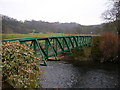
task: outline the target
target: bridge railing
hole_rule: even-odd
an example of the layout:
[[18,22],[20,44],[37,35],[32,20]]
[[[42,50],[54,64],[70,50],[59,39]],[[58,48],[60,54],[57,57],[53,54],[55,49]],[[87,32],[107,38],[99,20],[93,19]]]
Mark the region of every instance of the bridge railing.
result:
[[41,37],[29,38],[13,39],[8,39],[1,41],[3,42],[14,41],[18,41],[22,44],[25,44],[26,45],[35,51],[35,54],[40,56],[40,59],[41,57],[44,61],[44,64],[47,65],[46,62],[47,59],[48,61],[49,57],[55,57],[55,60],[58,60],[57,55],[63,53],[67,52],[65,51],[71,52],[71,50],[76,49],[74,48],[79,49],[80,49],[86,46],[91,46],[92,42],[92,36],[58,36],[56,37]]

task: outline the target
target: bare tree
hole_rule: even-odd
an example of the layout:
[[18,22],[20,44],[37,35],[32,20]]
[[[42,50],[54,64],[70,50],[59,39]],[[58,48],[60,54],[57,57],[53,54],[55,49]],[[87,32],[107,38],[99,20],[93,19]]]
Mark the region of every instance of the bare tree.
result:
[[103,18],[109,21],[115,22],[114,23],[118,32],[118,35],[120,35],[120,0],[108,0],[112,2],[108,5],[112,6],[107,9],[109,10],[107,10],[102,14]]
[[[107,20],[112,22],[116,28],[118,36],[118,40],[117,38],[118,44],[118,56],[117,54],[118,58],[117,56],[118,60],[120,60],[120,0],[108,0],[112,2],[112,7],[109,7],[108,10],[105,11],[102,16],[103,16],[103,18]],[[110,5],[111,5],[111,4],[110,3]],[[112,26],[111,25],[111,27],[112,27]]]

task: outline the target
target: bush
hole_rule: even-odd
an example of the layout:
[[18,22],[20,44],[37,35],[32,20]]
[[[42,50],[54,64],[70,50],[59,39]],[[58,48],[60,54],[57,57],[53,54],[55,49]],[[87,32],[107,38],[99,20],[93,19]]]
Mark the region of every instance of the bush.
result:
[[41,69],[39,67],[40,64],[39,63],[40,59],[34,56],[34,54],[33,50],[29,49],[26,45],[22,45],[18,42],[14,41],[16,42],[4,42],[2,45],[2,63],[3,69],[2,67],[3,77],[3,82],[7,82],[8,83],[15,88],[39,88],[41,87],[40,82]]
[[92,60],[91,59],[90,55],[91,57],[91,47],[84,47],[80,49],[76,49],[72,50],[72,54],[74,58],[74,59],[82,61]]
[[116,61],[118,56],[118,36],[115,34],[108,32],[106,33],[104,33],[101,37],[100,41],[100,45],[99,46],[102,53],[102,57],[101,61],[103,62],[104,61]]
[[74,58],[79,59],[83,59],[83,57],[85,57],[84,49],[82,47],[79,51],[79,49],[76,49],[72,51]]
[[117,37],[119,37],[118,42],[118,61],[120,61],[120,35]]
[[100,45],[100,41],[101,37],[99,36],[94,36],[92,42],[93,40],[92,44],[93,43],[92,45],[91,54],[92,59],[95,60],[99,61],[101,59],[102,55],[102,53],[99,46]]

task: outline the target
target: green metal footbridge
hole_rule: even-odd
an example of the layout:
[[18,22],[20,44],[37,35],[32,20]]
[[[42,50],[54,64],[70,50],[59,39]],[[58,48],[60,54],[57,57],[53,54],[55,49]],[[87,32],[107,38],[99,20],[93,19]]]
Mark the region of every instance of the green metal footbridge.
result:
[[28,38],[12,39],[6,39],[1,41],[3,42],[14,41],[18,41],[22,44],[25,44],[26,45],[35,51],[35,54],[39,55],[41,59],[42,58],[44,62],[44,65],[47,65],[46,61],[50,58],[48,57],[54,57],[56,61],[57,60],[59,59],[57,58],[58,54],[61,54],[67,52],[71,52],[71,50],[76,49],[80,49],[87,46],[91,46],[92,42],[92,36],[58,36],[56,37],[42,37]]

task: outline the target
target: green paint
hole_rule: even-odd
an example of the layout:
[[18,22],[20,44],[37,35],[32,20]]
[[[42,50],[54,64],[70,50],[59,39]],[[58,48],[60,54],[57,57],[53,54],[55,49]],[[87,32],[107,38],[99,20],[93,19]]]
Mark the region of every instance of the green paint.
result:
[[22,44],[25,44],[31,48],[33,48],[33,49],[35,52],[35,54],[39,53],[41,55],[44,62],[44,65],[47,65],[47,59],[50,57],[55,57],[55,60],[58,60],[57,55],[63,53],[67,51],[71,52],[71,50],[76,49],[80,49],[87,46],[91,46],[92,44],[92,36],[58,36],[56,37],[44,37],[28,38],[12,39],[6,39],[1,41],[3,42],[14,41],[18,41]]

